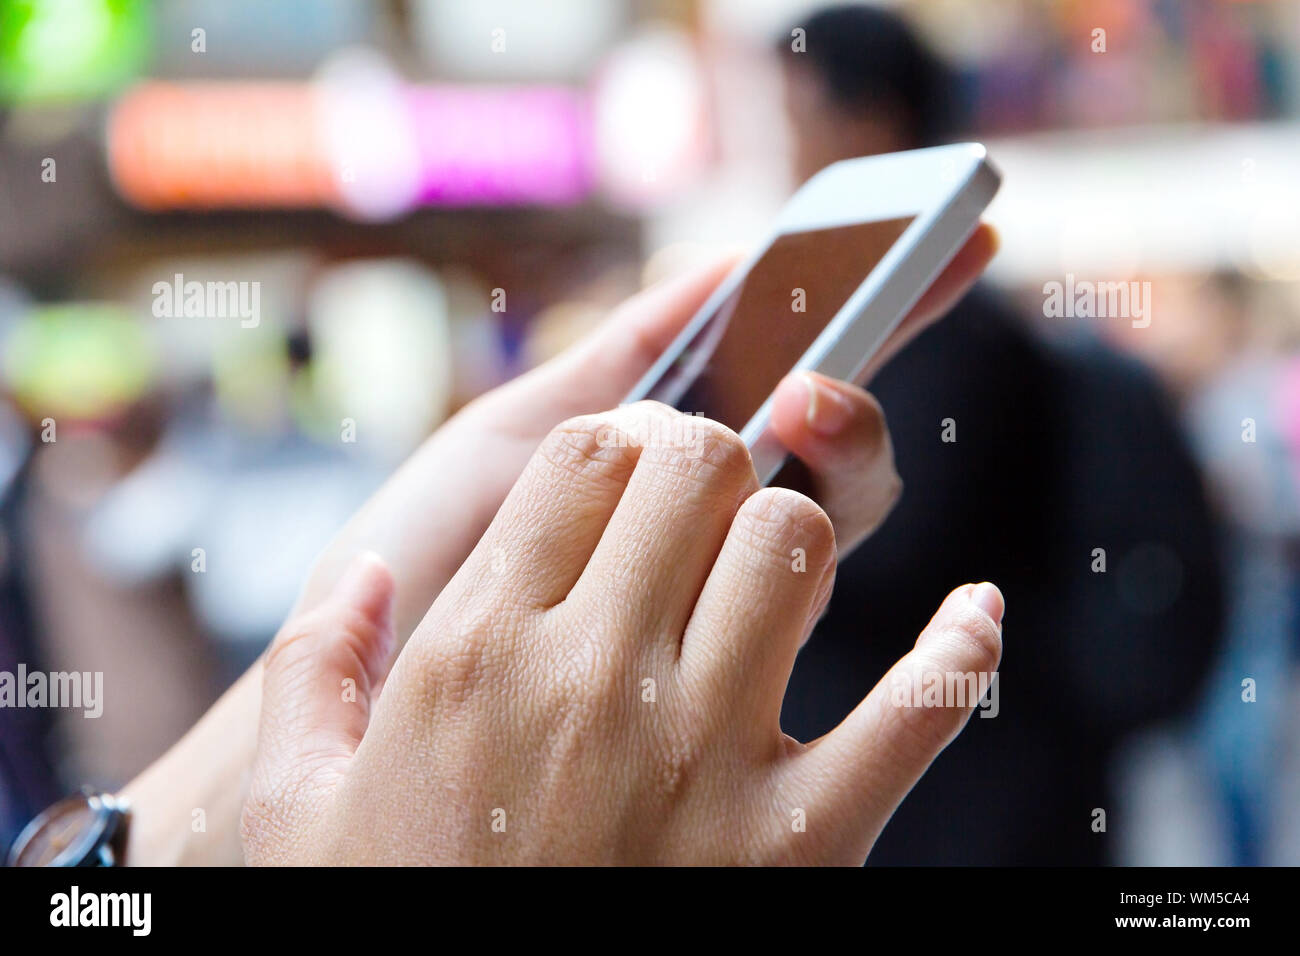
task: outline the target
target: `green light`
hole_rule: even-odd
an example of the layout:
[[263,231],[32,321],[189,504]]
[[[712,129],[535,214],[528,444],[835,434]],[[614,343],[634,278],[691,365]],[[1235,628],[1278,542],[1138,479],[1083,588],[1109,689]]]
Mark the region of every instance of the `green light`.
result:
[[137,321],[117,306],[97,304],[73,304],[37,308],[19,322],[5,342],[3,371],[9,387],[21,405],[36,418],[66,416],[84,420],[106,417],[146,394],[155,368],[153,342]]
[[9,0],[0,6],[0,102],[64,101],[91,98],[110,93],[138,75],[148,56],[150,33],[150,5],[142,0]]

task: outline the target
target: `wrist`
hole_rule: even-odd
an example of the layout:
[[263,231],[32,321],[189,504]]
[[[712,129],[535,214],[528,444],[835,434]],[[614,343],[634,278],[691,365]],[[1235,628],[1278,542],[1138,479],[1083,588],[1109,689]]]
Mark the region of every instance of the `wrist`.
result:
[[228,865],[243,865],[239,823],[256,746],[257,725],[260,711],[261,665],[260,660],[234,684],[187,735],[119,792],[132,811],[124,862],[129,866]]

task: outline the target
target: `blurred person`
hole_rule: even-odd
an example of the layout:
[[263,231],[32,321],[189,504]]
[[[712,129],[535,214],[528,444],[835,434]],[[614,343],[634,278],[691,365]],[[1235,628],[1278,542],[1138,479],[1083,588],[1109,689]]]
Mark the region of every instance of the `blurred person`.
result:
[[[1295,637],[1300,631],[1300,476],[1294,435],[1300,419],[1296,402],[1295,316],[1288,302],[1267,295],[1264,285],[1231,268],[1205,276],[1161,278],[1156,290],[1165,311],[1179,319],[1136,330],[1124,322],[1107,329],[1108,334],[1148,362],[1177,396],[1196,455],[1205,471],[1218,523],[1227,594],[1224,640],[1186,746],[1189,755],[1208,771],[1209,798],[1225,822],[1225,862],[1235,865],[1282,863],[1294,858],[1295,846],[1285,847],[1279,812],[1286,790],[1284,751],[1295,679],[1276,681],[1276,675],[1290,675],[1298,655]],[[1246,690],[1242,680],[1261,681],[1265,686]]]
[[1223,273],[1211,276],[1157,276],[1152,279],[1152,301],[1160,301],[1162,313],[1177,316],[1177,321],[1153,322],[1141,329],[1125,322],[1108,324],[1103,334],[1121,350],[1139,358],[1158,375],[1177,403],[1183,409],[1237,356],[1250,344],[1252,319],[1247,305],[1249,284],[1243,275]]
[[1203,297],[1202,338],[1233,345],[1219,350],[1213,365],[1207,364],[1187,402],[1187,417],[1199,456],[1204,463],[1224,527],[1223,548],[1231,588],[1225,644],[1198,719],[1199,741],[1215,787],[1215,796],[1229,823],[1228,841],[1232,865],[1293,864],[1295,847],[1279,849],[1279,793],[1285,793],[1281,757],[1290,728],[1300,630],[1300,458],[1297,436],[1300,425],[1300,361],[1248,332],[1268,325],[1251,282],[1240,273],[1225,271],[1211,276]]
[[[1012,610],[1007,659],[999,678],[999,712],[995,719],[977,719],[922,779],[874,848],[870,862],[885,864],[1098,864],[1114,861],[1111,837],[1092,829],[1095,808],[1116,808],[1108,772],[1112,753],[1129,734],[1148,723],[1181,714],[1194,702],[1220,637],[1221,586],[1211,522],[1198,473],[1164,395],[1145,368],[1090,341],[1056,345],[1040,340],[997,292],[977,286],[941,324],[924,332],[871,383],[889,419],[904,492],[897,507],[866,546],[842,564],[835,599],[795,666],[782,717],[784,730],[801,740],[825,734],[886,670],[927,614],[928,593],[966,579],[976,567],[1001,587]],[[826,8],[799,20],[777,40],[799,181],[836,160],[952,142],[958,121],[954,75],[896,14],[848,4]],[[804,29],[802,51],[791,47],[794,27]],[[955,428],[955,442],[942,440],[947,421]]]

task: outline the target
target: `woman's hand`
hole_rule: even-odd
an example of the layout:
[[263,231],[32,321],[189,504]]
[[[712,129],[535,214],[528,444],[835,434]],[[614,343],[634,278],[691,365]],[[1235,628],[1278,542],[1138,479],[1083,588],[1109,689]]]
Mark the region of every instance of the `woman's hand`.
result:
[[[361,557],[326,602],[288,623],[268,652],[259,752],[243,823],[249,863],[861,863],[894,809],[937,754],[963,726],[977,699],[940,700],[937,706],[900,706],[898,687],[927,687],[956,675],[979,675],[986,687],[1000,660],[1002,597],[993,585],[965,586],[949,596],[913,649],[834,732],[806,747],[779,732],[781,700],[796,653],[830,596],[836,560],[836,532],[819,505],[792,490],[759,488],[747,450],[737,435],[720,425],[649,402],[563,422],[540,446],[472,554],[444,589],[387,675],[392,645],[392,578],[377,558]],[[660,436],[644,448],[624,436]]]
[[[729,260],[649,289],[623,304],[599,330],[565,354],[473,402],[430,437],[346,525],[321,556],[302,592],[295,616],[322,605],[334,591],[345,568],[363,551],[381,554],[391,571],[394,593],[393,629],[400,645],[471,550],[540,441],[559,421],[618,403],[705,300],[731,264]],[[237,821],[254,752],[261,688],[261,666],[255,664],[184,738],[123,791],[135,808],[128,859],[139,864],[183,863],[236,864],[240,859]],[[842,552],[883,518],[899,487],[879,406],[863,390],[813,376],[788,378],[780,387],[772,426],[783,442],[810,467],[813,492],[834,520]],[[977,278],[996,251],[996,236],[982,224],[886,344],[873,370],[954,304]],[[193,831],[193,810],[204,809],[206,830]],[[828,419],[843,401],[849,408]]]

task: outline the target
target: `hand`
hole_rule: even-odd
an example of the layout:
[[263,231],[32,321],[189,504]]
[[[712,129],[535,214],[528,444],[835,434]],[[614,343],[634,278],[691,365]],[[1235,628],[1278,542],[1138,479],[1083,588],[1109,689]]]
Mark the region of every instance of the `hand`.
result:
[[[425,442],[348,523],[320,557],[307,582],[294,613],[305,613],[328,599],[348,563],[365,550],[383,555],[391,570],[395,592],[394,627],[400,644],[477,542],[538,443],[559,421],[618,403],[705,300],[733,262],[725,261],[647,290],[618,308],[607,324],[562,356],[472,402]],[[241,861],[237,822],[254,753],[261,692],[261,666],[255,664],[185,737],[123,791],[135,807],[128,858],[137,863],[199,863],[233,865]],[[783,442],[807,463],[813,475],[813,492],[836,522],[842,550],[866,534],[885,514],[899,487],[880,409],[862,390],[813,376],[781,383],[772,425]],[[888,341],[873,369],[946,311],[965,293],[996,252],[996,235],[982,224]],[[854,407],[837,432],[822,436],[809,421],[807,381],[833,392],[822,397],[823,412],[841,399]],[[190,825],[193,808],[205,809],[207,831],[194,834]]]
[[[779,709],[795,654],[831,593],[836,557],[832,522],[815,502],[791,490],[759,489],[746,447],[732,431],[652,402],[560,424],[539,448],[474,551],[430,609],[390,673],[392,577],[375,557],[359,559],[327,602],[287,624],[268,653],[259,751],[243,825],[249,863],[861,863],[896,806],[969,717],[975,697],[932,707],[896,706],[897,685],[927,687],[935,675],[991,675],[1000,661],[1002,597],[993,585],[965,586],[950,595],[911,651],[834,732],[806,747],[779,732]],[[620,434],[689,437],[645,446],[610,439]]]

